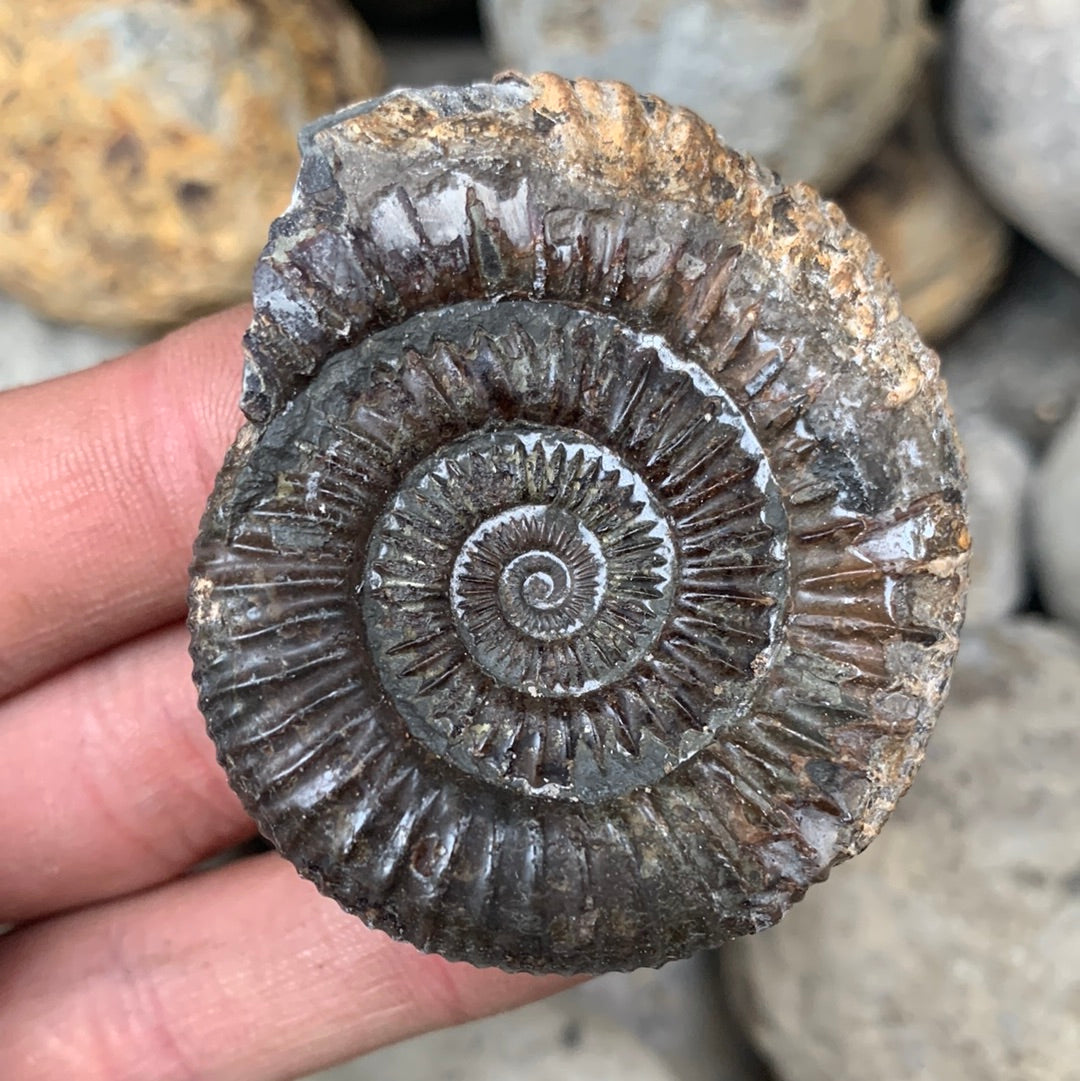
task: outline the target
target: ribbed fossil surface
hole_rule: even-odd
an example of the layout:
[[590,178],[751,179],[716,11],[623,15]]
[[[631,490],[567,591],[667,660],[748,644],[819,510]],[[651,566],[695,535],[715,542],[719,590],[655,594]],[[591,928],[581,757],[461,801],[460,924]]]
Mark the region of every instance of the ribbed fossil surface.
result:
[[248,418],[220,474],[195,548],[190,621],[200,702],[230,781],[265,834],[315,885],[374,926],[447,957],[534,971],[595,971],[655,964],[769,925],[815,881],[871,840],[911,780],[946,688],[962,609],[967,545],[961,466],[935,358],[917,339],[867,242],[807,187],[787,188],[727,147],[697,117],[619,85],[509,76],[491,85],[397,92],[307,128],[296,198],[272,231],[258,268],[242,401]]

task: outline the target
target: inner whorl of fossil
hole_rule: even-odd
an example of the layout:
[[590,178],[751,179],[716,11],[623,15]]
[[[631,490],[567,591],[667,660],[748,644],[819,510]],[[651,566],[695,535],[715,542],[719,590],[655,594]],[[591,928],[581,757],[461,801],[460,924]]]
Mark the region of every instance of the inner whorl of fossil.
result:
[[[351,405],[352,425],[386,414],[383,402],[407,400],[400,452],[408,467],[380,503],[366,539],[358,583],[366,644],[383,691],[414,737],[446,762],[489,781],[560,798],[600,798],[661,776],[745,710],[774,635],[786,593],[784,516],[765,456],[735,405],[705,373],[611,318],[562,306],[503,302],[494,306],[463,305],[440,321],[440,337],[423,348],[384,348],[371,364],[351,363],[365,376]],[[363,474],[377,472],[361,439],[351,466]],[[466,383],[435,397],[426,388],[444,385],[449,372]],[[438,317],[417,316],[417,328]]]
[[[494,681],[532,697],[580,696],[614,682],[631,669],[656,642],[672,605],[676,555],[668,522],[640,479],[610,452],[575,432],[515,426],[476,433],[432,455],[405,480],[372,535],[369,579],[406,581],[414,570],[413,551],[424,537],[411,538],[419,503],[448,522],[466,507],[500,506],[484,517],[460,547],[432,548],[429,556],[438,586],[448,596],[455,626],[470,658]],[[412,588],[395,594],[395,606],[422,603],[432,585],[427,575]],[[394,613],[368,612],[377,627]],[[383,667],[396,676],[402,669],[396,659]],[[430,694],[434,688],[424,685],[409,693]],[[405,659],[410,651],[402,647],[394,657]],[[373,608],[377,605],[378,585],[371,591]]]

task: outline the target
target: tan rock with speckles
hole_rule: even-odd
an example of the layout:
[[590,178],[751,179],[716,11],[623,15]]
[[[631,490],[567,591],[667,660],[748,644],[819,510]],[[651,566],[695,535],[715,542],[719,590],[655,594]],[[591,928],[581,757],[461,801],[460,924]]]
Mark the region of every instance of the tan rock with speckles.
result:
[[266,222],[287,206],[297,164],[296,131],[304,122],[344,101],[366,97],[381,86],[381,63],[364,25],[334,0],[297,4],[287,0],[195,0],[183,5],[157,0],[3,0],[0,5],[0,102],[0,286],[50,317],[122,329],[173,323],[239,299],[250,289],[251,267],[265,239]]

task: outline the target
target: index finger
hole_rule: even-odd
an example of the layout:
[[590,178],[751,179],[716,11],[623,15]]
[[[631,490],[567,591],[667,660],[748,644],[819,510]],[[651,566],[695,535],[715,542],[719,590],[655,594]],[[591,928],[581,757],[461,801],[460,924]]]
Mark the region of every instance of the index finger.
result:
[[578,980],[483,969],[421,953],[368,928],[302,880],[285,861],[268,853],[176,881],[151,891],[26,926],[0,939],[0,1057],[5,1081],[93,1081],[189,1079],[232,1081],[291,1078],[432,1028],[462,1023],[566,988]]
[[250,310],[239,308],[202,320],[116,361],[52,381],[0,394],[0,505],[8,510],[0,551],[0,698],[86,656],[182,616],[187,570],[199,518],[226,449],[243,419],[238,409],[242,365],[241,336],[250,318]]

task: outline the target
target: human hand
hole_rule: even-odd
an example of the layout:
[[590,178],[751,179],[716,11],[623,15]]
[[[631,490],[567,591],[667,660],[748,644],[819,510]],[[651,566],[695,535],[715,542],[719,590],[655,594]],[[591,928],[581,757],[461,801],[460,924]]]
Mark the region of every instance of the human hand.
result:
[[0,939],[0,1076],[6,1081],[284,1080],[416,1033],[513,1006],[567,986],[565,980],[482,971],[421,954],[368,929],[319,894],[274,853],[185,877],[195,863],[251,836],[255,829],[226,783],[198,712],[182,622],[190,547],[213,477],[242,418],[237,410],[241,362],[239,340],[250,313],[238,309],[208,319],[102,367],[0,396],[0,758],[0,922],[26,923]]

